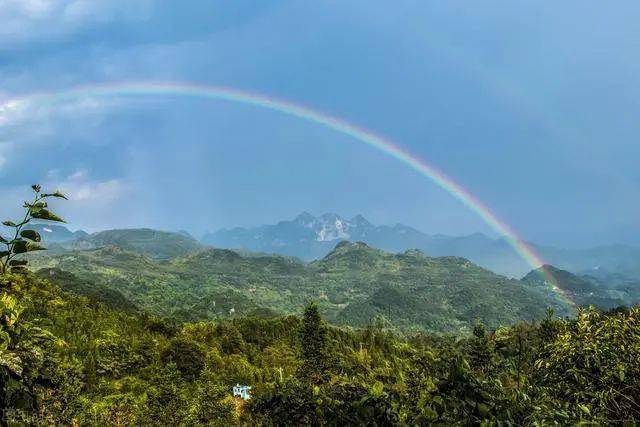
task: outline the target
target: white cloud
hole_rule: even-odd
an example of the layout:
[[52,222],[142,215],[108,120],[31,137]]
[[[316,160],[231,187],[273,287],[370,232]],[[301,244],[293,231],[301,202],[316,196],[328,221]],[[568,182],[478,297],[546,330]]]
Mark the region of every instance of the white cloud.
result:
[[82,182],[69,181],[60,183],[57,187],[46,187],[50,188],[57,188],[65,194],[70,200],[63,203],[58,203],[59,211],[72,227],[89,230],[98,230],[127,224],[128,215],[121,215],[124,206],[130,206],[132,190],[120,177],[106,180],[90,180]]
[[82,170],[78,170],[73,173],[67,177],[67,181],[79,181],[83,180],[87,177],[88,173],[88,171],[84,169]]
[[[8,153],[22,152],[53,144],[63,144],[73,138],[89,142],[93,139],[88,137],[98,129],[111,112],[118,110],[123,105],[120,100],[112,98],[98,98],[87,96],[68,100],[34,99],[19,99],[0,101],[0,155],[4,160],[4,166],[8,163],[9,158]],[[65,139],[60,141],[63,134]]]
[[0,45],[33,41],[41,39],[71,35],[77,32],[90,27],[120,20],[129,20],[144,19],[153,8],[153,0],[1,0],[0,5]]
[[50,189],[57,189],[61,191],[68,197],[70,202],[87,202],[91,201],[110,202],[119,199],[126,191],[126,187],[121,179],[115,178],[103,180],[96,180],[92,179],[88,170],[84,169],[78,169],[62,180],[53,180],[44,184],[44,187]]
[[14,100],[8,100],[6,101],[0,102],[0,128],[9,125],[19,119],[21,112],[25,106],[24,103]]
[[79,185],[71,183],[69,184],[64,184],[60,186],[61,190],[67,195],[71,201],[83,202],[94,201],[108,202],[117,200],[125,193],[125,186],[121,180],[117,179],[111,179],[104,181],[89,181]]
[[[18,98],[0,100],[0,143],[3,135],[13,128],[29,123],[38,123],[41,128],[43,121],[59,121],[63,119],[72,118],[82,119],[84,123],[92,117],[97,123],[104,114],[124,104],[115,98],[95,97],[90,95],[71,97],[67,99],[58,99],[54,96],[34,96],[36,97]],[[125,105],[131,105],[130,101]]]

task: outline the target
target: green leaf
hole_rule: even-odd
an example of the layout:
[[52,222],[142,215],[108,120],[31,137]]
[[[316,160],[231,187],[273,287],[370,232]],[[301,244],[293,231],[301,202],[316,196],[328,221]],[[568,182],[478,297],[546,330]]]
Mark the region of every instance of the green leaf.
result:
[[68,200],[68,199],[64,194],[59,191],[54,191],[56,192],[52,193],[43,194],[43,197],[53,197],[62,198],[66,200]]
[[30,229],[21,231],[20,236],[33,241],[35,242],[39,242],[41,241],[41,237],[39,233],[34,230],[28,230]]
[[383,394],[384,388],[384,386],[382,382],[376,381],[371,388],[370,392],[372,396],[377,397],[375,398],[379,397]]
[[42,208],[43,209],[36,209],[32,210],[31,215],[32,217],[37,219],[53,221],[60,222],[66,222],[61,218],[50,211],[46,209]]
[[28,263],[28,261],[26,260],[11,260],[9,263],[10,266],[26,266]]
[[490,414],[490,410],[489,406],[483,403],[479,403],[478,406],[478,410],[481,416],[486,417]]
[[444,401],[441,396],[437,396],[437,395],[433,397],[433,401],[436,405],[440,406],[440,407],[444,405]]
[[46,250],[46,248],[36,243],[31,242],[27,242],[27,250],[28,252],[37,251],[41,251]]
[[4,237],[0,235],[0,243],[8,243],[8,242]]
[[35,251],[46,250],[38,244],[33,242],[21,240],[16,242],[13,247],[13,253],[18,254]]
[[6,251],[0,251],[0,258],[6,257],[6,256],[10,254],[10,252]]
[[11,342],[10,336],[9,335],[6,331],[2,330],[0,332],[0,351],[6,350]]
[[8,220],[3,222],[2,223],[2,224],[8,227],[16,227],[16,224],[13,222]]
[[13,253],[18,254],[27,252],[27,242],[23,240],[19,240],[21,241],[16,241],[13,245],[12,249]]
[[28,208],[34,208],[38,209],[45,208],[48,206],[46,202],[37,202],[32,204],[26,201],[25,201],[23,205],[23,207]]
[[13,352],[2,350],[4,351],[0,351],[0,366],[5,367],[16,375],[21,377],[22,373],[22,361],[18,355]]

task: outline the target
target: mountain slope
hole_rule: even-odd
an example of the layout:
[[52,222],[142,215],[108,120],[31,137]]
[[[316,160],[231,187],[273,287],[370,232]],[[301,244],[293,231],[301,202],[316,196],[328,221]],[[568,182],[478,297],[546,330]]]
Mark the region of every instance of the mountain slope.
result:
[[[570,299],[580,306],[586,306],[593,305],[600,309],[606,310],[625,305],[629,306],[640,302],[640,281],[633,281],[621,279],[617,280],[609,276],[599,278],[588,275],[575,275],[568,271],[551,266],[544,266],[546,272],[552,275],[558,287],[564,291]],[[534,287],[546,286],[539,270],[535,270],[523,277],[522,282]]]
[[619,274],[631,278],[640,279],[640,248],[623,245],[611,245],[579,250],[572,250],[544,247],[537,247],[538,251],[543,255],[545,260],[556,267],[576,273],[598,274],[598,271],[605,271],[611,274]]
[[542,317],[547,306],[553,306],[562,314],[568,309],[546,290],[525,286],[522,282],[499,276],[464,259],[454,257],[430,258],[417,251],[409,251],[398,255],[371,248],[365,244],[342,242],[321,260],[308,264],[286,257],[271,255],[243,256],[233,251],[209,248],[161,262],[146,256],[113,246],[35,258],[31,268],[41,269],[40,274],[58,275],[60,270],[71,273],[76,283],[91,283],[95,288],[92,293],[116,291],[142,311],[183,320],[194,320],[242,315],[265,309],[282,314],[297,312],[310,300],[317,300],[331,322],[362,327],[378,317],[401,330],[425,330],[450,333],[468,330],[477,317],[492,327]]
[[531,268],[519,258],[505,241],[492,239],[479,233],[468,236],[456,237],[440,235],[428,235],[413,228],[400,224],[393,226],[373,225],[360,214],[349,220],[330,213],[317,217],[305,212],[290,221],[282,221],[276,224],[249,228],[226,229],[204,235],[202,242],[211,246],[293,256],[308,261],[322,258],[331,251],[339,240],[362,241],[371,246],[394,252],[402,252],[416,247],[431,256],[459,256],[467,258],[489,269],[520,277]]
[[[399,224],[394,226],[374,225],[360,215],[348,220],[334,214],[326,214],[316,217],[308,213],[302,213],[293,220],[251,228],[238,228],[221,230],[204,236],[203,243],[219,247],[293,256],[309,261],[321,258],[330,252],[339,240],[362,241],[371,246],[395,253],[414,248],[420,249],[430,256],[456,256],[466,258],[481,266],[509,277],[523,277],[532,267],[518,255],[505,239],[493,239],[480,233],[463,236],[429,235],[413,228]],[[575,273],[602,269],[640,280],[640,248],[618,245],[606,246],[584,250],[568,250],[530,244],[548,263]]]
[[84,231],[80,230],[73,232],[64,226],[53,224],[30,223],[26,228],[37,231],[42,236],[42,241],[46,244],[66,242],[87,237],[89,235]]
[[351,302],[335,316],[338,323],[365,326],[373,317],[383,317],[405,330],[420,325],[427,330],[445,330],[466,329],[477,317],[493,326],[507,324],[514,318],[541,318],[546,307],[552,306],[566,313],[568,309],[560,303],[545,289],[533,292],[520,282],[497,275],[462,258],[454,257],[431,258],[414,249],[397,255],[371,248],[363,243],[341,243],[326,257],[310,265],[326,282],[335,284],[335,295],[351,294]]
[[110,246],[114,246],[151,257],[157,259],[167,259],[192,253],[201,249],[202,245],[195,239],[183,233],[177,233],[143,228],[138,229],[123,229],[109,230],[96,233],[68,242],[60,243],[58,250],[84,250],[95,249]]

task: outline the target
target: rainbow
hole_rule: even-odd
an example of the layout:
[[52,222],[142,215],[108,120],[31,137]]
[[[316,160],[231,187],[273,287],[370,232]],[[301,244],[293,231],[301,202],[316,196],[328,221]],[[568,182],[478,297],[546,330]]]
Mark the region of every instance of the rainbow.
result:
[[4,107],[16,106],[25,103],[57,103],[85,97],[140,96],[177,96],[228,101],[272,110],[326,127],[370,146],[401,162],[436,184],[451,195],[476,214],[497,233],[505,238],[511,247],[534,269],[540,269],[544,279],[559,296],[571,301],[557,285],[552,275],[542,268],[545,264],[541,258],[511,227],[501,220],[485,205],[468,191],[434,166],[427,163],[390,140],[346,121],[311,108],[280,99],[255,93],[250,93],[226,87],[220,87],[188,83],[168,82],[120,82],[76,87],[60,91],[31,93],[6,100],[0,103],[0,115]]

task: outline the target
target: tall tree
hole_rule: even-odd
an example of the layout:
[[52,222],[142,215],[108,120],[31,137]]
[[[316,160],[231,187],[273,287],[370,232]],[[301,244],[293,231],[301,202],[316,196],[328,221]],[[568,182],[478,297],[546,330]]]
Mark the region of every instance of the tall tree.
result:
[[304,313],[302,325],[300,331],[301,353],[302,364],[301,368],[301,376],[303,379],[313,383],[321,383],[328,379],[329,375],[329,358],[328,331],[315,302],[311,302],[307,306]]

